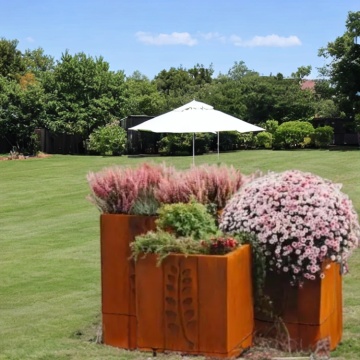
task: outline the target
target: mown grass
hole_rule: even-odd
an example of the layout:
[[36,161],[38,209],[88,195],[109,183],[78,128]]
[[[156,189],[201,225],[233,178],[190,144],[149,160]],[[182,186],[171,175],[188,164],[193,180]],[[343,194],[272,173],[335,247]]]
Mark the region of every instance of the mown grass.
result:
[[[131,166],[144,161],[166,162],[180,168],[188,168],[192,162],[191,157],[162,158],[95,157],[77,156],[53,156],[48,158],[7,161],[0,161],[0,359],[127,359],[148,359],[149,353],[130,352],[101,345],[95,344],[96,328],[100,321],[100,272],[99,239],[99,213],[86,199],[88,192],[86,174],[114,164]],[[305,151],[243,151],[221,154],[220,161],[238,167],[246,174],[259,170],[266,171],[280,171],[294,168],[315,173],[319,175],[344,184],[343,191],[347,193],[360,214],[360,190],[359,181],[360,151],[329,151],[309,150]],[[358,250],[351,259],[350,274],[344,277],[344,334],[342,343],[333,355],[345,359],[360,359],[360,253]],[[196,156],[196,164],[218,162],[216,155]],[[165,358],[178,359],[178,355],[160,356]]]

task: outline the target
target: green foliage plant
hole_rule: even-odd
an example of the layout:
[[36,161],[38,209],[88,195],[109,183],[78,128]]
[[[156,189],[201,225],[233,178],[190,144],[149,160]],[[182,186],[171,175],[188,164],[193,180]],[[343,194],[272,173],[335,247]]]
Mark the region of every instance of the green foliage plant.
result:
[[191,237],[197,240],[207,237],[210,234],[216,234],[218,230],[214,219],[209,213],[204,205],[194,201],[186,203],[163,204],[158,210],[159,218],[156,220],[158,228],[165,231],[167,230],[173,233],[177,237]]
[[238,136],[238,142],[239,148],[244,149],[252,149],[256,148],[256,135],[253,134],[255,133],[239,133]]
[[219,232],[218,235],[206,235],[203,240],[195,239],[191,236],[183,237],[178,237],[173,233],[159,229],[156,231],[150,231],[145,234],[138,235],[130,245],[132,257],[135,261],[140,257],[149,254],[157,254],[157,262],[158,266],[170,253],[189,255],[193,254],[216,255],[224,255],[235,250],[237,248],[242,244],[238,236],[230,236]]
[[276,130],[274,136],[274,146],[277,148],[282,148],[286,149],[299,148],[304,146],[304,139],[307,137],[311,137],[314,133],[314,128],[312,124],[306,121],[295,120],[297,121],[289,121],[281,124]]
[[[172,156],[183,156],[192,154],[193,144],[193,134],[183,133],[185,134],[169,134],[161,139],[158,144],[159,148],[159,152],[161,155]],[[209,151],[211,143],[211,134],[203,133],[198,133],[195,137],[195,151],[197,155],[203,154]]]
[[265,128],[267,132],[273,134],[275,133],[277,128],[278,128],[279,124],[277,120],[274,120],[270,119],[265,122]]
[[184,254],[197,254],[224,255],[234,250],[242,244],[247,242],[243,237],[249,238],[247,234],[242,237],[241,235],[228,235],[221,232],[216,225],[214,219],[207,211],[205,206],[193,200],[188,203],[166,204],[161,206],[158,212],[160,217],[156,220],[157,231],[151,231],[136,237],[134,242],[130,245],[133,257],[136,261],[141,254],[145,255],[150,253],[158,255],[158,265],[167,256],[171,253]]
[[333,142],[334,136],[334,129],[330,126],[323,126],[315,129],[314,134],[314,142],[316,147],[323,148],[327,147]]
[[122,155],[125,149],[127,138],[126,131],[119,126],[119,121],[112,121],[112,122],[95,130],[90,134],[88,142],[88,149],[97,153],[101,155]]
[[159,229],[156,231],[150,231],[145,234],[137,236],[133,242],[130,245],[132,256],[136,261],[140,256],[145,256],[148,254],[156,254],[158,258],[158,264],[160,264],[165,257],[172,253],[182,254],[186,255],[193,254],[206,254],[207,249],[202,242],[191,237],[178,237],[173,233]]
[[259,147],[267,149],[271,149],[272,148],[273,136],[270,132],[264,131],[265,132],[261,132],[256,135],[256,142],[258,146]]

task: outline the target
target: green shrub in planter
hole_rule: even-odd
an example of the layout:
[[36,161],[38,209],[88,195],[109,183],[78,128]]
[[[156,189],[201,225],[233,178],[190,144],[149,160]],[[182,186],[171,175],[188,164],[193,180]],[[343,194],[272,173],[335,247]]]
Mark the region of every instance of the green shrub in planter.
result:
[[202,204],[193,201],[189,203],[184,203],[166,204],[161,206],[158,211],[159,217],[157,221],[157,225],[160,230],[169,230],[177,237],[191,237],[197,240],[198,239],[204,238],[210,234],[216,234],[218,230],[214,219],[207,210],[207,208]]

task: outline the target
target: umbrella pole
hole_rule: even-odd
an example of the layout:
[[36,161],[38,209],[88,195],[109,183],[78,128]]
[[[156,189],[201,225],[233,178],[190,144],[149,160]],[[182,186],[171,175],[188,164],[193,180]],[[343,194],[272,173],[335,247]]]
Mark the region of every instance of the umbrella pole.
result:
[[193,165],[195,165],[195,133],[193,133]]
[[217,153],[218,157],[218,162],[219,160],[219,132],[218,130],[217,137],[217,152],[218,154]]

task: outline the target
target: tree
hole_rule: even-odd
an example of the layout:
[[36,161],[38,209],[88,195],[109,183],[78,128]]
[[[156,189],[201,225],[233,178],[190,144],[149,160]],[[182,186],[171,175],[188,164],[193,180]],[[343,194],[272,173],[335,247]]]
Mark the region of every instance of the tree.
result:
[[53,72],[48,72],[43,80],[48,99],[47,104],[47,127],[52,130],[72,134],[80,134],[87,138],[90,133],[96,128],[104,125],[113,117],[120,118],[127,114],[126,103],[126,96],[125,77],[123,72],[113,72],[109,70],[109,64],[101,57],[95,59],[82,53],[71,55],[67,50],[57,64]]
[[41,76],[45,72],[54,70],[55,64],[53,57],[44,54],[44,50],[41,48],[33,50],[25,50],[23,55],[23,59],[26,71],[33,73],[37,76]]
[[258,75],[258,73],[254,71],[249,69],[246,65],[244,61],[235,62],[234,64],[232,67],[228,72],[228,75],[227,75],[230,79],[235,80],[235,81],[240,80],[244,77],[250,75]]
[[209,67],[210,68],[206,68],[201,64],[197,64],[197,65],[190,69],[188,71],[193,78],[195,85],[197,85],[200,87],[205,85],[206,84],[210,84],[212,81],[212,76],[214,72],[212,65],[211,63]]
[[319,49],[319,55],[332,61],[321,70],[324,75],[328,76],[336,91],[336,99],[341,109],[345,112],[348,117],[353,118],[355,114],[360,112],[360,103],[358,95],[360,91],[360,44],[356,43],[355,39],[360,36],[360,11],[356,12],[349,12],[346,24],[346,30],[344,34],[336,38],[333,42],[329,42],[326,47]]
[[11,145],[17,147],[19,151],[30,153],[34,151],[31,147],[31,138],[36,127],[42,127],[45,116],[45,98],[43,89],[41,85],[37,83],[29,83],[26,87],[22,87],[16,80],[8,80],[0,76],[0,135],[5,136],[11,135],[16,141]]
[[128,98],[127,101],[127,107],[129,114],[134,114],[157,115],[161,113],[165,107],[165,99],[164,95],[157,91],[156,84],[155,82],[151,82],[147,77],[143,75],[138,71],[135,71],[132,76],[127,77],[126,82]]
[[305,77],[310,75],[312,68],[310,65],[308,66],[303,66],[299,67],[297,71],[291,74],[291,77],[300,81],[304,79]]
[[164,111],[171,110],[188,102],[192,99],[201,99],[206,93],[205,87],[206,88],[211,84],[213,72],[212,65],[209,68],[205,68],[202,64],[198,64],[189,70],[187,70],[181,66],[177,69],[173,67],[168,70],[162,70],[159,74],[155,76],[154,81],[160,94],[164,95],[166,100],[166,107]]
[[10,79],[15,79],[19,75],[23,74],[25,70],[25,64],[22,58],[21,51],[17,49],[18,41],[16,40],[7,40],[3,38],[0,38],[0,75]]

